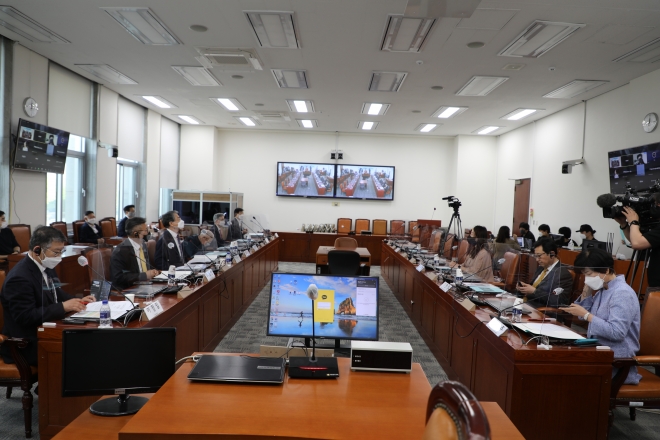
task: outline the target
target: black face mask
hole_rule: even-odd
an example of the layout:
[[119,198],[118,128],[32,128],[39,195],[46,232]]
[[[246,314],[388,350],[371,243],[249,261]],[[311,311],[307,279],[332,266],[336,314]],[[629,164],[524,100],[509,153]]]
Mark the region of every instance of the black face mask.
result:
[[652,217],[656,218],[660,218],[660,207],[656,205],[654,205],[650,207],[649,212],[651,216]]
[[477,242],[477,239],[473,237],[468,237],[467,240],[469,244],[474,246]]

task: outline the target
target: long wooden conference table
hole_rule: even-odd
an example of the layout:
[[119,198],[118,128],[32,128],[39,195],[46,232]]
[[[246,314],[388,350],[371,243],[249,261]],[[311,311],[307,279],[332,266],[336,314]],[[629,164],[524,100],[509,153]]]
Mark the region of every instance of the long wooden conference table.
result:
[[555,346],[550,350],[538,349],[533,341],[526,346],[517,333],[508,330],[499,338],[485,325],[491,318],[492,310],[485,308],[470,312],[456,301],[452,295],[441,290],[438,284],[423,273],[417,271],[414,264],[383,242],[381,273],[443,368],[451,379],[456,379],[467,385],[479,400],[497,402],[524,436],[530,439],[605,439],[608,431],[608,407],[611,383],[613,351],[602,351],[595,348],[574,348]]
[[[219,274],[215,279],[198,287],[188,296],[182,299],[174,295],[156,295],[165,312],[148,321],[133,321],[127,327],[173,327],[177,328],[176,343],[176,355],[178,359],[189,355],[195,352],[212,351],[270,279],[270,274],[278,269],[279,239],[275,239],[227,270]],[[58,322],[55,328],[39,328],[38,354],[39,358],[38,372],[39,376],[39,425],[41,439],[50,439],[88,408],[99,397],[62,397],[62,329],[73,327]],[[67,291],[73,294],[83,292]],[[86,324],[92,328],[96,324]]]

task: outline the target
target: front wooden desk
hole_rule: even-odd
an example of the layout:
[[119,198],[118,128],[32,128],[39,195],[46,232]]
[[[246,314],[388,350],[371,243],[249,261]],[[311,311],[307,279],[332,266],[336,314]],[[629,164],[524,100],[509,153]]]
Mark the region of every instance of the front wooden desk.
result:
[[493,401],[498,403],[526,439],[605,439],[608,429],[608,411],[613,355],[613,351],[599,351],[594,348],[579,348],[555,347],[551,350],[537,350],[535,342],[523,347],[517,334],[508,330],[499,338],[482,323],[490,320],[489,312],[479,309],[474,313],[469,312],[423,273],[418,272],[405,256],[398,254],[387,244],[383,244],[381,273],[449,377],[460,381],[469,387],[480,401]]
[[277,232],[282,241],[280,249],[279,261],[311,263],[315,263],[317,251],[321,246],[333,246],[337,237],[350,237],[356,239],[359,247],[367,249],[371,257],[370,265],[375,266],[381,264],[381,252],[383,240],[389,237],[382,235],[352,235],[328,233]]
[[[186,298],[180,299],[173,295],[156,295],[165,311],[151,321],[146,322],[132,321],[128,327],[176,327],[176,355],[177,359],[202,351],[213,351],[220,341],[247,308],[254,298],[270,280],[270,274],[278,268],[279,239],[275,239],[270,243],[259,249],[251,256],[234,265],[227,271],[220,274],[212,281],[198,288]],[[62,358],[62,329],[73,328],[60,323],[54,328],[40,328],[38,348],[39,356],[39,423],[41,439],[50,439],[89,407],[89,405],[99,398],[94,396],[62,398],[61,394]],[[96,325],[88,324],[92,329]],[[73,326],[78,329],[83,327]]]

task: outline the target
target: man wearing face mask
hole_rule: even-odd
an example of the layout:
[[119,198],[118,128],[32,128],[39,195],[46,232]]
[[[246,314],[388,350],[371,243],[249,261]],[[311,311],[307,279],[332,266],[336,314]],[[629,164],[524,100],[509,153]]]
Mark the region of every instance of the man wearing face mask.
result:
[[5,217],[5,213],[2,211],[0,211],[0,262],[6,262],[8,254],[13,254],[20,253],[20,247],[11,229],[7,227],[8,224]]
[[[30,365],[37,366],[37,328],[45,322],[60,320],[68,313],[83,311],[87,303],[94,301],[93,295],[81,299],[76,298],[64,292],[59,286],[60,282],[54,269],[62,259],[61,255],[67,242],[63,234],[55,228],[43,226],[36,229],[30,239],[28,255],[19,261],[7,275],[0,298],[4,311],[4,326],[2,333],[9,337],[25,338],[29,341],[27,347],[23,349],[23,353]],[[5,362],[14,363],[8,350],[3,344],[0,351]]]
[[186,237],[183,243],[184,252],[187,260],[191,259],[198,253],[204,253],[207,251],[217,250],[218,246],[214,243],[214,237],[211,231],[207,230],[201,230],[197,236]]
[[218,246],[219,247],[225,245],[224,241],[222,237],[222,228],[225,224],[225,218],[224,213],[216,213],[213,217],[214,224],[211,228],[211,232],[213,232],[214,237]]
[[79,243],[90,243],[95,244],[99,243],[99,240],[103,240],[101,229],[96,218],[94,211],[87,211],[84,218],[85,222],[80,228],[79,233]]
[[[535,237],[531,232],[529,229],[529,224],[525,222],[521,222],[519,225],[519,233],[520,233],[519,237],[529,240],[535,241]],[[514,240],[516,240],[518,236],[514,234],[513,236]]]
[[162,234],[156,244],[155,261],[156,268],[162,270],[168,270],[170,265],[179,267],[184,265],[184,253],[181,241],[179,237],[179,232],[184,228],[185,224],[181,219],[177,211],[168,211],[161,218],[163,225],[166,229]]
[[111,271],[112,283],[121,288],[129,287],[139,281],[149,281],[160,273],[158,270],[152,268],[148,258],[148,251],[144,241],[148,231],[145,219],[140,217],[129,218],[126,222],[126,230],[128,237],[119,245],[113,250],[110,263],[111,267]]
[[247,233],[247,228],[243,227],[243,223],[244,211],[242,208],[236,208],[234,211],[234,216],[229,227],[227,239],[229,241],[234,240],[238,240],[243,238],[243,234]]
[[126,221],[131,218],[134,218],[136,213],[135,205],[128,205],[123,208],[124,216],[117,226],[117,235],[120,237],[127,237],[126,228]]

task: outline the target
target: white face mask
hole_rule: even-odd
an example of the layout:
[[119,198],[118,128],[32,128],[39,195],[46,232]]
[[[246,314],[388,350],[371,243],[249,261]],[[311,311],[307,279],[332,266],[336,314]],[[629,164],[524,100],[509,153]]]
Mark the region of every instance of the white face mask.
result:
[[586,285],[592,289],[592,290],[597,291],[603,288],[604,282],[604,281],[601,277],[597,276],[585,276],[585,285]]
[[132,218],[135,217],[135,211],[130,211],[127,215],[128,218]]
[[95,218],[88,218],[87,221],[89,224],[93,224],[93,225],[97,224],[97,219]]
[[3,229],[7,227],[8,225],[9,224],[5,221],[4,221],[0,223],[0,229]]
[[239,214],[238,217],[239,220],[243,220],[244,215],[243,214]]
[[185,222],[182,220],[180,220],[177,225],[177,228],[180,230],[184,228],[185,226]]
[[50,269],[54,269],[62,260],[61,256],[57,257],[46,257],[41,260],[41,264],[45,267]]
[[585,234],[581,234],[581,238],[584,239],[586,239],[586,235]]

